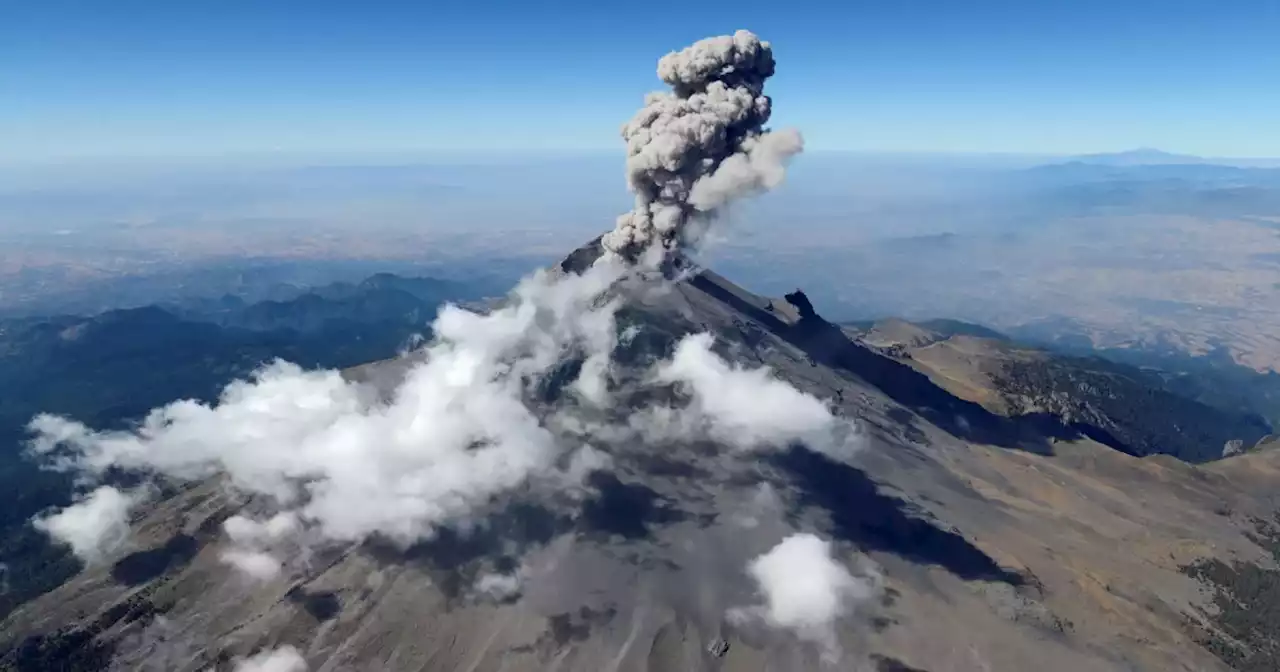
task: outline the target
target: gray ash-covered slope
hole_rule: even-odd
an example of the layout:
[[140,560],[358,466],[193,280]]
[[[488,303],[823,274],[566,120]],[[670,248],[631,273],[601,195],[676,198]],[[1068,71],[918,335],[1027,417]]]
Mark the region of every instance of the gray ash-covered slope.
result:
[[[1264,632],[1240,636],[1219,621],[1213,593],[1183,568],[1204,562],[1247,563],[1269,572],[1269,555],[1250,534],[1274,513],[1274,450],[1197,468],[1166,456],[1137,458],[1111,449],[1056,423],[1001,415],[876,351],[820,318],[800,292],[781,300],[755,296],[711,272],[692,270],[668,291],[637,294],[619,314],[619,327],[637,334],[617,357],[638,372],[689,332],[712,331],[723,354],[744,365],[766,365],[795,387],[824,399],[861,429],[863,448],[855,454],[822,453],[800,445],[747,455],[713,444],[605,445],[613,466],[592,476],[588,497],[547,500],[519,490],[494,502],[485,525],[472,531],[447,530],[406,550],[375,542],[323,548],[301,569],[265,583],[250,583],[217,559],[226,542],[221,521],[264,503],[235,499],[217,479],[186,486],[135,516],[133,548],[15,611],[0,627],[0,669],[231,669],[239,657],[285,645],[296,646],[313,670],[616,670],[621,671],[869,669],[874,670],[1227,670],[1224,660],[1259,660],[1274,644]],[[883,588],[836,625],[839,659],[788,632],[726,617],[728,610],[760,603],[746,569],[749,562],[798,529],[832,539],[844,563],[865,552],[883,574]],[[394,386],[410,364],[396,359],[352,369],[348,377],[384,391]],[[519,593],[495,599],[474,594],[481,576],[518,570],[527,574]],[[600,252],[594,243],[566,258],[562,271],[580,271]],[[549,398],[558,394],[554,378],[543,390]]]

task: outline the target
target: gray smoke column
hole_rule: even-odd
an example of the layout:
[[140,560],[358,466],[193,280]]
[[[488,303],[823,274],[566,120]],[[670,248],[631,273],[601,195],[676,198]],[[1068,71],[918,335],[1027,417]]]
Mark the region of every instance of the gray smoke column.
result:
[[648,94],[643,108],[621,130],[628,147],[627,177],[630,190],[635,194],[635,208],[618,218],[616,228],[602,239],[606,249],[629,257],[656,244],[670,250],[697,236],[689,223],[709,219],[720,206],[735,198],[774,187],[784,179],[786,162],[804,147],[800,134],[792,129],[769,131],[764,128],[771,114],[771,99],[763,93],[765,81],[774,74],[775,64],[770,44],[749,31],[739,30],[734,35],[706,38],[679,52],[671,53],[659,60],[657,74],[673,90]]

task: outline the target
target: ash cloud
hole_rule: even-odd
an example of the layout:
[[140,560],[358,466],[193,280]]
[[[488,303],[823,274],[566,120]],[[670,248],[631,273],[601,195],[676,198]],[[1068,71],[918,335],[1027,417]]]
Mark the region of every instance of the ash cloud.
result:
[[765,128],[772,111],[771,99],[763,93],[766,80],[774,74],[775,64],[771,45],[750,32],[741,29],[734,34],[703,39],[681,51],[668,54],[659,61],[657,74],[672,90],[648,94],[643,108],[621,129],[628,153],[626,168],[628,185],[635,197],[634,209],[618,218],[615,229],[603,238],[604,247],[616,254],[632,255],[654,246],[669,250],[696,240],[702,227],[690,224],[704,223],[722,206],[736,198],[777,186],[783,179],[788,160],[803,149],[803,140],[796,130],[769,131]]

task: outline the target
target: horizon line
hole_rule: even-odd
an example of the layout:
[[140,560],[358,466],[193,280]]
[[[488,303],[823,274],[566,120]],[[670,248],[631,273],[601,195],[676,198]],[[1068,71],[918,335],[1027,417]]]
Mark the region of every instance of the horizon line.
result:
[[[619,156],[625,153],[624,148],[573,148],[558,150],[535,148],[504,150],[478,148],[470,150],[447,149],[363,150],[341,151],[267,151],[162,155],[91,155],[56,157],[0,158],[0,169],[31,168],[89,168],[97,166],[155,166],[188,164],[194,166],[245,163],[268,165],[274,163],[289,167],[316,166],[355,166],[371,160],[382,166],[428,162],[488,163],[497,164]],[[1206,162],[1280,164],[1280,156],[1224,156],[1191,154],[1138,145],[1123,150],[1074,152],[1015,151],[1001,150],[822,148],[806,149],[802,156],[833,155],[875,158],[971,158],[1044,160],[1119,157],[1127,155],[1150,154]]]

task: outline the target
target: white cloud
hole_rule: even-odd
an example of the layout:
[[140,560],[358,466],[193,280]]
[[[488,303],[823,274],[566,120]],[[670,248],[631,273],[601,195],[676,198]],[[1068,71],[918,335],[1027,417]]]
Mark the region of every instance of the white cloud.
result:
[[223,551],[218,557],[221,561],[232,566],[251,578],[262,581],[274,579],[283,572],[284,564],[280,558],[286,554],[299,555],[290,548],[301,528],[297,515],[292,512],[281,512],[264,522],[260,522],[240,515],[231,516],[223,524],[223,528],[232,544],[232,548]]
[[286,645],[277,649],[261,652],[253,656],[239,660],[234,667],[234,672],[304,672],[308,669],[308,665],[297,649],[292,646]]
[[692,396],[692,403],[688,409],[655,409],[641,420],[656,435],[672,437],[695,435],[702,431],[711,439],[743,449],[779,447],[798,440],[821,450],[844,438],[849,428],[819,399],[775,378],[768,368],[747,369],[728,363],[712,350],[713,338],[708,332],[684,337],[678,344],[671,360],[658,365],[655,376],[658,381],[683,384]]
[[102,486],[93,491],[79,501],[55,513],[37,517],[33,522],[35,527],[57,540],[70,546],[75,555],[86,562],[94,562],[120,547],[127,540],[129,531],[128,523],[129,511],[137,501],[137,495],[108,486]]
[[223,526],[229,537],[235,542],[248,545],[267,543],[280,539],[296,531],[299,524],[296,515],[290,512],[283,512],[277,514],[265,522],[259,522],[243,516],[237,515],[231,517],[224,521]]
[[223,551],[219,556],[219,559],[251,578],[262,581],[271,580],[279,576],[282,570],[283,564],[278,558],[268,552],[236,548]]
[[803,639],[821,644],[829,655],[838,655],[834,626],[837,620],[851,611],[856,604],[872,597],[878,592],[880,580],[876,573],[856,578],[843,564],[833,557],[830,543],[812,534],[798,533],[786,538],[769,551],[751,561],[746,570],[755,581],[764,600],[763,606],[748,610],[737,610],[730,615],[740,618],[755,615],[774,627],[790,630]]
[[[607,256],[582,275],[537,274],[519,283],[509,302],[484,315],[447,305],[433,324],[434,338],[394,390],[382,395],[333,371],[307,371],[280,361],[226,387],[216,404],[180,400],[152,411],[136,429],[99,432],[72,420],[43,414],[32,421],[32,450],[54,466],[93,478],[114,467],[197,480],[222,471],[236,490],[271,497],[279,514],[262,522],[236,515],[225,522],[227,541],[219,559],[253,577],[267,580],[305,559],[316,541],[357,541],[379,534],[406,544],[431,536],[443,524],[467,528],[481,521],[494,499],[531,484],[545,492],[574,496],[589,473],[610,466],[608,447],[656,438],[717,441],[742,449],[835,441],[847,426],[818,399],[774,378],[768,369],[746,369],[727,363],[712,351],[710,334],[683,338],[670,361],[660,364],[640,385],[682,385],[692,398],[688,408],[624,409],[622,415],[598,412],[607,404],[617,330],[614,318],[620,301],[609,290],[624,277],[642,293],[662,280],[644,280],[645,267],[625,269],[616,257]],[[126,507],[102,508],[124,495],[108,488],[106,494],[41,521],[42,528],[85,553],[124,536]],[[586,362],[563,402],[549,408],[528,400],[544,392],[543,384],[572,356]],[[488,587],[505,585],[493,578]]]
[[536,583],[555,569],[568,547],[561,546],[546,553],[540,553],[524,557],[519,565],[502,572],[494,568],[480,574],[472,585],[473,597],[500,601],[519,596],[526,587]]
[[[624,272],[618,260],[609,257],[583,274],[557,277],[541,272],[519,283],[509,304],[483,315],[447,305],[433,325],[436,339],[385,404],[360,385],[345,381],[337,371],[307,371],[280,361],[228,386],[216,405],[182,400],[152,411],[135,431],[98,432],[71,420],[42,414],[32,421],[33,449],[59,467],[98,475],[113,466],[154,471],[194,480],[223,470],[239,490],[270,495],[292,515],[330,539],[357,540],[377,532],[407,543],[431,535],[439,525],[464,521],[493,498],[534,478],[558,474],[557,459],[573,446],[563,446],[524,400],[531,387],[570,355],[607,359],[614,346],[616,303],[606,300],[605,292]],[[236,531],[234,521],[229,534],[259,535],[248,528]]]
[[474,588],[477,593],[501,600],[520,593],[522,579],[519,572],[508,574],[489,573],[481,576],[476,582]]
[[592,472],[603,470],[611,466],[612,461],[609,455],[587,444],[573,454],[564,474],[568,484],[582,483]]
[[609,368],[610,359],[607,352],[589,357],[583,362],[579,375],[572,384],[571,388],[579,398],[596,407],[605,407],[609,405],[609,394],[608,390]]

